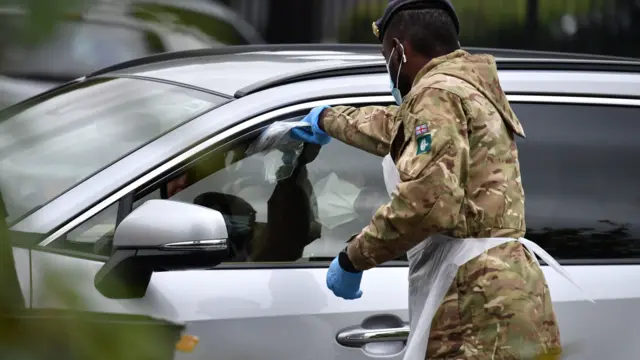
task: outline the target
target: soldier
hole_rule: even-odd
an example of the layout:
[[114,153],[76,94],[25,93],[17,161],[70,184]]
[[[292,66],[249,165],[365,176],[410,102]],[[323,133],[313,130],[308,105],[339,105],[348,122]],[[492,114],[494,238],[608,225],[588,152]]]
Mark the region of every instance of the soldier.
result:
[[406,254],[409,260],[409,312],[411,332],[404,359],[559,359],[561,351],[560,336],[548,286],[534,253],[561,272],[559,265],[540,247],[525,239],[524,197],[515,138],[525,134],[500,85],[494,59],[488,55],[471,55],[459,48],[459,24],[454,8],[448,0],[395,0],[390,2],[381,19],[373,24],[374,32],[380,41],[391,79],[391,91],[398,106],[372,106],[357,108],[343,106],[314,108],[304,119],[312,127],[292,129],[292,136],[299,140],[324,145],[333,138],[384,158],[383,167],[391,201],[379,208],[368,226],[349,240],[348,246],[332,261],[327,274],[327,285],[338,297],[355,300],[363,295],[360,287],[362,272]]

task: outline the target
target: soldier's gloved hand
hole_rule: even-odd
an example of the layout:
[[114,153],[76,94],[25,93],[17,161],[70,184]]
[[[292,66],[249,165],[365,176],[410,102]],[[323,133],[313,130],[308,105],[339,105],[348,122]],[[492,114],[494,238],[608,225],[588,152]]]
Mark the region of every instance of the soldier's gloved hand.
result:
[[[327,287],[338,297],[349,300],[357,299],[361,297],[363,292],[360,290],[360,286],[363,273],[355,269],[348,258],[348,255],[343,250],[340,255],[333,260],[328,270],[326,278]],[[344,268],[348,268],[349,272]]]
[[290,134],[292,138],[299,141],[321,145],[325,145],[329,143],[331,139],[318,125],[319,117],[323,110],[329,108],[329,106],[321,106],[313,109],[301,121],[305,122],[311,125],[311,127],[301,127],[292,129]]

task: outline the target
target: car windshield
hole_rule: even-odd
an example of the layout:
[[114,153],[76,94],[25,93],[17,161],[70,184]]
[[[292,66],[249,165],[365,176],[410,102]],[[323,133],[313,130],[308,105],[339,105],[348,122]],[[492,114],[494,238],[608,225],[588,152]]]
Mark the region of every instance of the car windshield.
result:
[[172,129],[190,120],[224,102],[224,98],[172,85],[152,81],[116,78],[89,80],[27,104],[27,108],[0,123],[0,189],[3,193],[9,221],[13,221],[65,192],[88,177]]
[[[54,34],[36,45],[28,46],[13,44],[5,52],[3,68],[3,72],[10,75],[33,78],[44,78],[58,80],[74,79],[105,67],[137,58],[164,51],[162,40],[154,34],[131,28],[112,25],[83,22],[67,22],[58,25]],[[20,17],[1,15],[0,21],[19,21]]]

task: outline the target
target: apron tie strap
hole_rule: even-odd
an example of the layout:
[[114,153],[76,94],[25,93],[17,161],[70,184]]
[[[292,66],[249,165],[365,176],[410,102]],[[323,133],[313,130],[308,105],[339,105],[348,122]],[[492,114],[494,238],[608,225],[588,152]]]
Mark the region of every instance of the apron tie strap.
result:
[[571,283],[583,294],[584,298],[592,303],[595,303],[595,301],[589,297],[583,289],[575,282],[571,276],[550,254],[537,244],[527,239],[523,238],[519,238],[517,241],[524,245],[527,250],[532,254],[532,256],[538,265],[540,265],[536,256],[537,255],[547,264],[563,277]]

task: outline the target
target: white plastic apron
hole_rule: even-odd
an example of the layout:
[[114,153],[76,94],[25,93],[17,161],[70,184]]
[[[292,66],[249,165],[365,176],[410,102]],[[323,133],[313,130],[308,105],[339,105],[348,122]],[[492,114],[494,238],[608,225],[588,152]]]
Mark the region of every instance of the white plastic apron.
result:
[[[430,326],[435,314],[457,274],[459,267],[490,249],[510,241],[514,238],[486,238],[456,239],[440,235],[434,235],[426,239],[407,252],[409,264],[409,304],[410,334],[403,360],[425,360]],[[521,238],[517,240],[525,246],[537,262],[535,255],[539,256],[551,267],[582,291],[580,287],[572,280],[570,276],[544,249],[527,239]],[[400,182],[399,173],[390,155],[386,155],[382,162],[385,185],[390,196]]]

